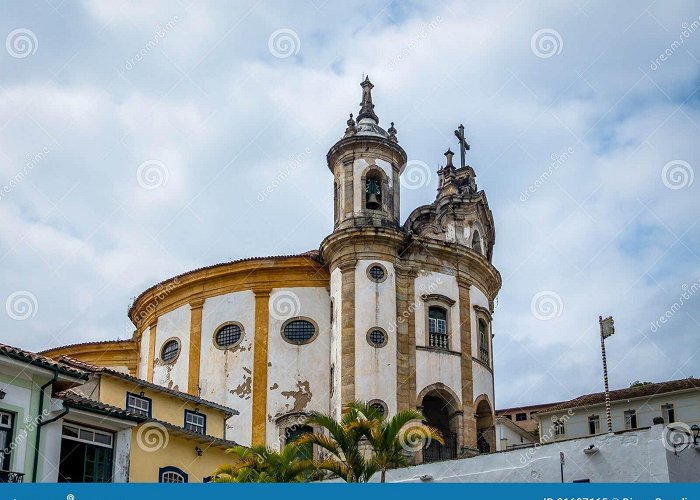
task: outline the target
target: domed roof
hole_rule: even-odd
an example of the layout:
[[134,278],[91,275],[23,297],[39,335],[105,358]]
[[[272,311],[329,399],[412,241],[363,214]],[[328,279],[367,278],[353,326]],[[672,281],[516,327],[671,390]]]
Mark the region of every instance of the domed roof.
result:
[[354,119],[351,113],[347,123],[348,126],[345,132],[344,138],[355,136],[373,136],[391,140],[397,143],[396,134],[396,130],[392,124],[388,131],[379,126],[379,119],[374,110],[374,105],[372,101],[371,91],[374,86],[367,76],[361,84],[363,93],[360,112],[357,117],[357,124]]

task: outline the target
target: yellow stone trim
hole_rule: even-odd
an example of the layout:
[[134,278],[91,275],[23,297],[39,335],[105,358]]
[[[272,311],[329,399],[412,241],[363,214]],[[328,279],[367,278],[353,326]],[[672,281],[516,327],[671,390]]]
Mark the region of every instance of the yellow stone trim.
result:
[[195,396],[199,396],[200,360],[201,343],[202,321],[202,314],[204,299],[196,299],[190,303],[191,310],[190,325],[189,357],[188,376],[188,387],[187,392]]
[[255,329],[254,342],[253,381],[252,385],[253,393],[252,432],[252,445],[266,445],[267,397],[268,355],[269,319],[269,309],[270,289],[254,289],[255,297]]
[[156,329],[157,321],[153,321],[149,326],[149,353],[147,375],[147,380],[152,383],[153,382],[154,374],[155,347],[156,335]]

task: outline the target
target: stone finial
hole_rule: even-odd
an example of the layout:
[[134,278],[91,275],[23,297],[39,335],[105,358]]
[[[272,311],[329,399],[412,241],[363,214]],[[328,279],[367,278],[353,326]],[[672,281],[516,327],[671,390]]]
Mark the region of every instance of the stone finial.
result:
[[379,120],[378,116],[374,113],[374,106],[372,100],[371,91],[374,86],[370,81],[368,75],[361,84],[362,90],[363,88],[363,93],[360,112],[357,117],[358,122],[364,118],[369,118],[373,120],[378,124]]
[[446,156],[447,162],[446,167],[453,167],[453,159],[454,153],[448,147],[448,150],[443,154]]
[[396,128],[394,126],[394,122],[391,122],[391,126],[390,127],[387,131],[389,135],[389,139],[393,141],[394,142],[398,142],[398,140],[396,136],[397,132]]
[[356,123],[353,119],[353,115],[354,114],[350,113],[349,118],[346,123],[347,123],[347,127],[345,131],[345,137],[347,137],[352,136],[356,134]]

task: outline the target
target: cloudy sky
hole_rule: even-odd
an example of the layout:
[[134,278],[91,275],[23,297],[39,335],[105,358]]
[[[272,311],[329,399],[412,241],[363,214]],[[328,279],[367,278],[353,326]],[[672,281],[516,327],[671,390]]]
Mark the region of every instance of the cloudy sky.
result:
[[611,387],[625,387],[635,380],[657,381],[700,375],[700,183],[693,178],[700,165],[700,9],[691,2],[633,2],[615,7],[608,2],[358,2],[340,7],[337,2],[153,2],[101,0],[81,3],[50,0],[4,3],[0,10],[0,88],[0,259],[0,341],[34,350],[81,341],[130,337],[133,327],[125,314],[131,299],[153,283],[193,268],[244,257],[296,253],[314,249],[332,229],[332,178],[324,162],[327,150],[343,133],[348,112],[357,112],[362,74],[370,74],[381,125],[395,121],[399,140],[415,164],[431,168],[402,192],[402,216],[435,198],[436,171],[448,146],[456,147],[452,131],[462,121],[472,148],[467,157],[489,199],[497,230],[494,262],[504,278],[494,317],[497,408],[559,400],[602,389],[598,315],[614,315],[618,332],[608,341]]

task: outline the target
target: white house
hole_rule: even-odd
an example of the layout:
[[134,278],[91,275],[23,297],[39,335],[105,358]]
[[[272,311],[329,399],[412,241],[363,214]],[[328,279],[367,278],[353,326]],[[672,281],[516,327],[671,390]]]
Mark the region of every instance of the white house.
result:
[[534,436],[508,418],[500,415],[496,420],[495,430],[496,434],[496,451],[503,451],[520,447],[531,446],[538,441]]
[[[684,428],[700,424],[700,379],[689,378],[658,383],[650,383],[624,389],[610,391],[612,426],[612,432],[649,427],[653,425],[655,419],[662,418],[665,425],[673,423],[675,428]],[[601,392],[581,396],[566,402],[560,403],[536,414],[539,423],[540,441],[544,442],[578,438],[607,433],[607,420],[605,406],[605,394]]]

